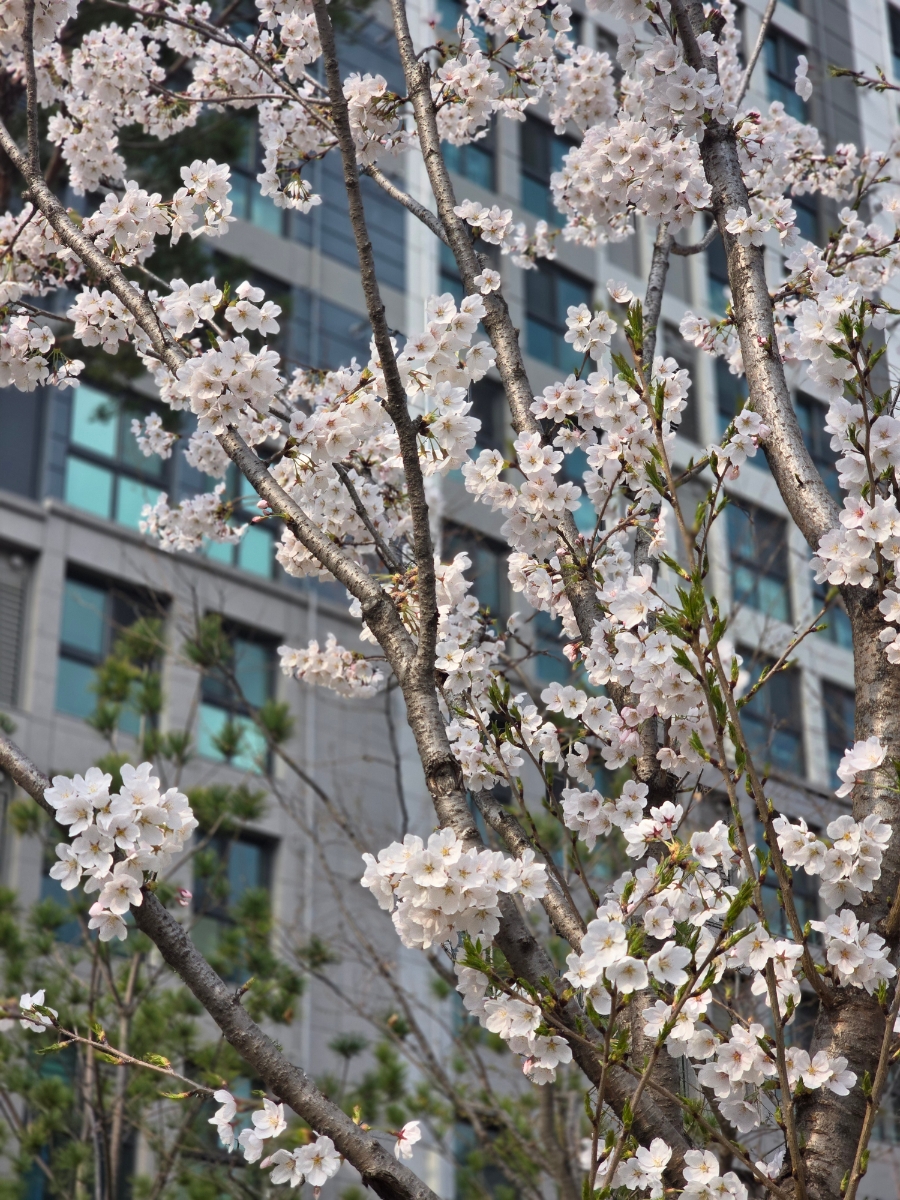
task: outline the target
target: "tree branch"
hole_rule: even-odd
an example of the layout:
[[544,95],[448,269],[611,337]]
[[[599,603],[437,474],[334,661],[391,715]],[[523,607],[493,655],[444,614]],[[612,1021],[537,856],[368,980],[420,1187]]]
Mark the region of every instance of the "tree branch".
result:
[[[271,1093],[284,1101],[319,1133],[331,1137],[339,1152],[360,1172],[366,1185],[386,1200],[439,1200],[428,1186],[390,1154],[378,1140],[361,1130],[340,1108],[321,1093],[303,1071],[289,1062],[272,1040],[256,1024],[240,1004],[234,1002],[234,990],[226,985],[196,948],[185,931],[159,901],[151,887],[142,888],[143,903],[132,910],[136,925],[157,947],[168,965],[175,971],[219,1027],[227,1041],[256,1073]],[[43,795],[50,782],[5,735],[0,734],[0,767],[47,812],[55,818],[55,812]]]

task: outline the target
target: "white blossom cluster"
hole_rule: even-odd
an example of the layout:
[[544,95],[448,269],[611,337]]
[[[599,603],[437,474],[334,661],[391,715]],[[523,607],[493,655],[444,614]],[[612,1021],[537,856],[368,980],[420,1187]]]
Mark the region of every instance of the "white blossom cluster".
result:
[[161,493],[154,505],[143,506],[139,525],[140,531],[156,539],[163,550],[192,552],[200,549],[205,538],[222,543],[238,543],[247,527],[228,524],[232,509],[223,500],[225,484],[220,482],[212,491],[182,500],[177,508],[169,508],[167,493]]
[[544,896],[547,886],[546,867],[534,861],[534,853],[528,849],[521,858],[510,858],[498,852],[469,850],[450,828],[432,834],[426,843],[413,834],[379,852],[377,860],[370,854],[363,855],[366,867],[361,886],[371,889],[381,908],[392,912],[393,921],[403,945],[423,949],[448,940],[460,932],[490,944],[499,928],[500,894],[517,894],[527,906]]
[[83,268],[74,252],[61,245],[55,233],[42,215],[27,201],[17,215],[10,212],[0,215],[0,306],[4,306],[25,296],[43,296],[69,284],[82,274]]
[[145,872],[154,874],[167,866],[198,824],[191,811],[187,797],[173,787],[161,794],[159,779],[151,774],[153,765],[144,762],[137,767],[125,763],[121,769],[122,786],[120,792],[110,794],[112,776],[93,766],[83,776],[55,776],[44,797],[55,810],[58,823],[69,827],[71,842],[56,845],[57,861],[49,872],[67,890],[73,890],[86,875],[85,893],[99,892],[98,900],[90,907],[89,929],[97,929],[101,941],[127,938],[127,926],[123,918],[132,906],[141,906]]
[[[76,15],[78,4],[77,0],[35,0],[33,11],[33,44],[36,52],[44,50],[54,39],[64,24]],[[5,55],[22,50],[27,8],[26,0],[7,0],[0,15],[0,51]]]
[[23,314],[4,320],[0,319],[0,388],[13,386],[22,391],[29,392],[48,384],[62,388],[74,386],[85,365],[81,360],[71,359],[54,350],[55,338],[48,326],[35,324],[29,315]]
[[131,431],[142,453],[146,458],[156,455],[163,459],[167,459],[171,456],[173,443],[177,440],[177,435],[165,429],[161,417],[156,413],[150,413],[143,422],[132,418]]
[[58,1017],[58,1011],[46,1005],[45,996],[45,989],[41,988],[33,994],[24,993],[20,996],[19,1005],[19,1016],[0,1017],[0,1032],[6,1032],[18,1025],[33,1032],[40,1033],[52,1027],[52,1018],[37,1008],[47,1008],[54,1018]]
[[572,1052],[566,1040],[550,1031],[544,1033],[538,1032],[544,1024],[540,1008],[529,1000],[525,994],[514,991],[511,995],[491,987],[489,980],[481,971],[456,963],[457,989],[467,1012],[478,1019],[481,1025],[504,1040],[511,1051],[521,1056],[523,1072],[532,1083],[541,1086],[556,1080],[556,1067],[572,1062]]
[[[722,1174],[720,1162],[710,1150],[688,1150],[685,1154],[683,1172],[685,1186],[680,1195],[687,1200],[747,1200],[748,1190],[735,1172],[730,1170]],[[620,1161],[612,1177],[612,1186],[628,1188],[638,1192],[648,1192],[650,1200],[656,1200],[664,1195],[664,1172],[671,1158],[672,1150],[662,1138],[654,1138],[648,1147],[638,1146],[633,1155]],[[601,1162],[597,1174],[597,1185],[605,1184],[611,1163],[608,1158]]]
[[[220,1107],[209,1121],[216,1129],[221,1143],[228,1152],[239,1146],[247,1163],[259,1161],[267,1140],[277,1138],[287,1130],[283,1104],[263,1098],[263,1107],[251,1113],[251,1125],[236,1133],[237,1101],[226,1089],[219,1089],[213,1094]],[[307,1182],[318,1191],[339,1170],[341,1158],[329,1137],[319,1135],[316,1140],[293,1150],[277,1149],[260,1162],[260,1169],[271,1168],[270,1183],[277,1185],[288,1183],[293,1189]]]
[[[820,876],[822,882],[820,894],[827,905],[835,910],[842,904],[860,904],[863,894],[872,890],[875,881],[880,878],[883,855],[891,837],[891,826],[872,813],[858,823],[847,813],[827,824],[826,832],[831,842],[830,847],[807,828],[802,817],[793,824],[787,817],[779,816],[774,821],[779,846],[789,867],[802,867],[806,874]],[[884,748],[874,738],[857,744],[845,753],[841,765],[843,783],[837,795],[849,794],[861,773],[879,766],[885,755]]]
[[318,640],[312,640],[305,649],[295,649],[285,645],[278,647],[281,669],[284,674],[304,682],[326,687],[343,695],[365,697],[377,694],[384,684],[384,673],[361,654],[352,652],[340,645],[334,635],[329,632],[324,648],[320,648]]

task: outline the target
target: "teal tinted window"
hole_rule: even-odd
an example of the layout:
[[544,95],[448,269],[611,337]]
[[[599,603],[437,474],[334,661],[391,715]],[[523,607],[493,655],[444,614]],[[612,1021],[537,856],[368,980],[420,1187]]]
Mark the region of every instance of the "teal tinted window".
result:
[[473,582],[473,588],[480,605],[490,610],[491,616],[504,620],[511,612],[507,563],[510,547],[468,527],[445,523],[442,540],[442,560],[451,561],[460,551],[469,555],[472,565],[465,573],[467,578]]
[[231,716],[241,730],[240,752],[232,758],[232,764],[243,770],[258,770],[265,764],[268,752],[265,739],[253,721],[252,713],[273,696],[273,690],[276,640],[253,636],[249,631],[226,626],[224,630],[232,648],[231,661],[227,668],[207,673],[203,678],[201,707],[196,747],[200,754],[217,761],[225,761],[222,752],[215,742]]
[[490,132],[483,140],[456,147],[445,142],[443,149],[448,170],[463,176],[484,187],[493,190],[495,185],[495,160],[492,136]]
[[562,169],[565,155],[577,144],[571,137],[556,134],[550,124],[528,113],[521,128],[520,154],[521,170],[521,200],[524,207],[541,218],[558,225],[562,223],[562,218],[552,201],[551,184],[551,175]]
[[247,479],[234,468],[230,466],[226,479],[227,483],[226,496],[237,503],[233,505],[233,525],[249,525],[239,543],[218,543],[204,538],[204,554],[213,561],[236,567],[258,576],[271,579],[275,569],[275,539],[279,531],[272,520],[257,525],[251,524],[252,519],[259,516],[258,495]]
[[72,506],[137,530],[144,505],[155,503],[168,478],[168,464],[156,455],[144,456],[131,430],[132,418],[143,415],[142,403],[130,401],[89,386],[79,386],[73,393],[63,498]]
[[206,556],[214,561],[229,565],[233,565],[234,555],[234,546],[230,543],[217,542],[207,539],[204,543],[204,552]]
[[67,580],[64,587],[63,612],[61,631],[61,641],[68,649],[76,649],[93,656],[101,656],[104,652],[106,633],[106,591],[79,581]]
[[203,757],[220,762],[228,761],[216,743],[231,715],[240,731],[239,752],[232,757],[231,764],[239,770],[259,772],[266,759],[267,749],[265,738],[249,717],[229,713],[227,709],[203,702],[200,707],[196,739],[197,753]]
[[788,555],[786,522],[780,518],[754,506],[740,507],[733,502],[727,508],[732,580],[732,600],[735,607],[746,605],[774,619],[789,623],[791,618],[787,565]]
[[237,566],[249,572],[270,579],[272,575],[273,549],[273,538],[266,529],[255,526],[251,526],[245,533],[237,548]]
[[64,495],[65,501],[73,506],[97,516],[108,519],[112,516],[114,484],[114,473],[109,469],[70,455],[66,459]]
[[117,451],[119,418],[117,405],[110,396],[89,386],[80,385],[74,389],[72,404],[72,422],[70,439],[72,443],[90,450],[95,454],[114,457]]
[[96,706],[96,697],[91,687],[94,676],[94,667],[86,663],[66,657],[60,657],[57,666],[56,710],[81,719],[90,717]]
[[[776,768],[798,776],[804,774],[804,759],[802,729],[802,707],[799,673],[795,670],[781,671],[769,678],[746,706],[741,709],[741,720],[746,740],[759,765]],[[749,670],[751,683],[758,681],[764,668],[771,665],[770,661],[754,655],[752,651],[742,650],[745,666]]]
[[804,52],[804,46],[788,35],[776,30],[770,30],[765,41],[765,56],[768,97],[770,101],[780,101],[789,115],[802,122],[807,121],[807,105],[795,91],[795,82],[796,70],[799,55]]
[[837,769],[846,750],[853,746],[855,739],[855,693],[850,690],[827,682],[822,685],[822,692],[829,766],[834,787],[838,785]]
[[273,652],[271,646],[258,643],[238,637],[234,642],[234,673],[241,690],[249,703],[256,707],[262,706],[271,695],[272,685]]
[[[64,584],[56,690],[56,710],[83,719],[90,717],[96,709],[97,697],[92,687],[95,669],[111,651],[118,633],[132,624],[140,615],[159,615],[158,606],[151,605],[149,599],[142,599],[115,589],[77,579],[67,579]],[[138,734],[141,720],[133,709],[126,706],[121,711],[118,728],[127,733]]]
[[154,505],[159,495],[159,486],[146,484],[122,475],[118,481],[118,489],[116,509],[116,518],[119,523],[135,529],[139,528],[142,511],[145,505]]
[[580,368],[584,356],[576,352],[565,339],[567,308],[584,303],[591,307],[593,288],[588,281],[567,271],[554,264],[541,259],[536,270],[525,271],[526,295],[526,319],[527,347],[529,354],[564,371],[570,372]]

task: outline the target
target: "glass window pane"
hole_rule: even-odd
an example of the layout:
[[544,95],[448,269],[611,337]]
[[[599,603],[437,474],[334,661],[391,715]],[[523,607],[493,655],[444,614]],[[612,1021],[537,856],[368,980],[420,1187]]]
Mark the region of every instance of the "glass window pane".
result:
[[263,865],[264,851],[260,845],[242,840],[236,840],[229,846],[228,859],[229,905],[237,905],[248,891],[265,885]]
[[104,518],[110,518],[112,513],[113,475],[111,471],[70,455],[66,463],[64,498],[66,502],[78,508]]
[[234,557],[234,547],[232,543],[227,543],[211,541],[205,541],[204,552],[209,559],[228,565],[233,565]]
[[79,649],[88,654],[100,657],[104,651],[106,594],[104,590],[77,581],[67,580],[65,584],[61,633],[61,642],[67,646]]
[[271,693],[272,663],[272,654],[269,648],[241,638],[236,638],[234,645],[234,673],[243,695],[251,705],[258,707],[265,703]]
[[283,210],[276,207],[271,198],[262,196],[259,190],[259,185],[253,186],[251,183],[250,202],[250,219],[254,225],[276,235],[281,235],[283,222]]
[[[225,762],[224,757],[214,743],[214,738],[220,734],[228,719],[228,711],[207,703],[202,703],[200,707],[196,741],[198,754],[214,761]],[[259,761],[265,759],[267,750],[264,737],[248,718],[236,717],[235,721],[241,730],[242,736],[240,752],[232,758],[231,763],[236,769],[260,773]]]
[[267,578],[271,578],[273,558],[273,539],[270,533],[266,530],[257,526],[251,526],[247,530],[238,546],[237,555],[238,566],[242,569]]
[[548,187],[542,183],[524,174],[521,181],[521,202],[527,210],[546,220],[552,220],[556,214]]
[[96,697],[90,686],[94,677],[91,665],[60,656],[58,660],[57,671],[56,710],[83,719],[89,717],[94,711],[96,704]]
[[158,478],[163,474],[165,463],[158,455],[145,456],[140,448],[134,435],[131,430],[131,419],[142,418],[146,414],[133,409],[124,413],[124,421],[125,427],[122,432],[121,461],[128,465],[141,475]]
[[80,385],[73,390],[71,442],[89,449],[95,453],[115,457],[117,446],[118,411],[115,400],[105,393],[84,385]]
[[120,476],[118,482],[118,492],[116,506],[116,520],[120,523],[134,529],[138,529],[143,507],[155,503],[159,495],[159,489],[157,485],[144,484],[124,476]]

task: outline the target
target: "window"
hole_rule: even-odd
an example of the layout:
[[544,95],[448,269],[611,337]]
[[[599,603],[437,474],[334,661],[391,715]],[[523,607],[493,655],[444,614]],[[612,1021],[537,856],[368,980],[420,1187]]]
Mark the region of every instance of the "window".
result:
[[236,500],[233,523],[237,525],[248,523],[248,527],[238,544],[205,540],[204,552],[208,558],[268,579],[272,578],[275,565],[275,538],[281,531],[273,519],[256,525],[249,524],[251,518],[260,514],[256,506],[258,496],[249,481],[231,465],[226,475],[227,495]]
[[283,325],[284,335],[283,352],[290,365],[326,370],[349,364],[353,357],[363,364],[369,360],[371,331],[367,317],[299,287],[293,287],[290,294],[290,318]]
[[[64,585],[56,691],[56,711],[84,719],[91,717],[96,707],[96,697],[92,688],[95,670],[112,651],[118,634],[129,627],[140,617],[160,615],[160,602],[90,577],[69,576]],[[126,705],[120,714],[119,729],[137,736],[140,722],[136,712]]]
[[[52,826],[46,832],[42,845],[41,876],[39,898],[40,902],[52,901],[66,916],[54,929],[54,937],[57,941],[69,944],[79,944],[82,938],[82,929],[78,919],[76,905],[80,900],[80,889],[73,891],[64,890],[60,881],[51,877],[49,873],[52,867],[59,861],[55,848],[58,839]],[[129,922],[134,919],[128,915]]]
[[[791,669],[779,672],[766,681],[750,702],[741,709],[741,720],[745,738],[751,751],[759,763],[797,775],[804,774],[804,761],[802,727],[801,682],[798,670]],[[758,681],[764,668],[772,665],[771,661],[744,649],[742,653],[750,675],[748,688]]]
[[[347,194],[344,185],[340,156],[327,155],[308,177],[315,191],[322,195],[323,203],[308,214],[294,213],[290,228],[292,237],[310,244],[315,240],[323,253],[358,272],[359,268],[358,252],[349,219]],[[390,197],[368,176],[361,175],[360,188],[366,214],[366,222],[376,267],[382,284],[403,292],[406,287],[406,259],[405,210]],[[385,74],[380,60],[381,73]]]
[[541,260],[535,270],[525,272],[526,294],[526,338],[528,351],[531,356],[566,371],[574,371],[580,367],[584,356],[574,351],[571,344],[565,341],[567,308],[583,303],[592,306],[593,289],[588,281],[565,270],[556,264]]
[[889,3],[887,8],[892,58],[892,68],[895,79],[900,79],[900,9]]
[[487,448],[502,450],[506,441],[506,416],[507,406],[505,390],[501,382],[489,377],[484,378],[470,385],[469,395],[472,405],[469,415],[481,420],[481,427],[476,436],[476,451]]
[[281,237],[283,232],[285,210],[277,207],[270,196],[262,196],[257,176],[263,171],[263,152],[259,139],[257,122],[253,119],[244,116],[234,119],[235,139],[241,144],[241,152],[232,164],[230,197],[233,205],[233,215]]
[[587,456],[583,449],[577,447],[563,458],[559,479],[575,484],[581,491],[579,506],[572,514],[579,532],[588,536],[593,535],[597,520],[597,513],[585,490],[584,475],[588,468]]
[[473,590],[478,599],[480,605],[490,610],[491,615],[503,621],[510,613],[510,590],[507,564],[509,552],[508,546],[474,529],[446,522],[443,529],[442,556],[443,561],[451,561],[456,554],[463,552],[469,555],[473,566],[466,574],[467,578],[473,581]]
[[723,436],[726,429],[741,409],[747,398],[747,388],[745,376],[732,375],[726,361],[718,356],[715,360],[715,375],[717,399],[718,427],[718,437]]
[[479,140],[462,146],[454,146],[446,142],[443,147],[445,161],[448,169],[490,190],[495,190],[495,139],[494,126],[490,126],[485,136]]
[[[458,306],[466,294],[455,257],[449,246],[440,241],[439,246],[439,286],[442,292],[450,292]],[[488,266],[500,272],[500,261],[499,248],[482,242],[478,248],[478,252],[486,261]],[[489,340],[483,326],[480,321],[472,340]]]
[[441,242],[439,252],[439,285],[442,293],[449,292],[453,297],[458,306],[466,294],[453,251],[445,243]]
[[0,550],[0,708],[14,706],[18,703],[27,593],[30,571],[29,565],[19,553]]
[[800,235],[801,239],[819,243],[820,239],[820,222],[819,207],[817,199],[814,195],[791,195],[789,197],[796,214],[796,219],[795,223]]
[[780,101],[789,115],[802,122],[807,120],[807,105],[795,91],[796,69],[799,55],[804,53],[804,46],[788,35],[776,30],[770,30],[765,41],[765,52],[767,91],[769,101]]
[[233,836],[215,834],[197,856],[193,892],[193,910],[196,920],[191,933],[192,939],[204,955],[214,955],[223,949],[222,943],[227,934],[239,926],[243,907],[264,894],[267,898],[270,893],[276,844],[272,840],[244,833]]
[[732,601],[734,607],[745,605],[779,621],[790,622],[791,618],[787,563],[788,554],[786,521],[754,506],[742,507],[733,501],[727,508],[727,529],[731,562]]
[[822,700],[824,712],[829,771],[834,787],[838,786],[837,768],[846,750],[855,743],[855,695],[853,691],[835,684],[822,681]]
[[569,136],[555,134],[550,124],[528,113],[521,128],[520,154],[521,174],[521,202],[527,210],[554,224],[561,224],[560,215],[553,204],[550,187],[551,175],[562,169],[564,156],[578,143]]
[[696,442],[701,442],[698,406],[696,369],[696,357],[693,350],[682,337],[677,326],[669,322],[662,322],[659,329],[657,344],[657,354],[675,359],[679,367],[688,371],[692,385],[688,393],[686,407],[681,414],[680,433]]
[[[231,649],[230,663],[225,668],[207,673],[203,678],[197,736],[197,751],[201,756],[220,762],[230,761],[232,765],[241,770],[259,772],[264,769],[267,753],[266,740],[250,716],[251,710],[261,708],[274,694],[275,641],[255,632],[225,623],[223,627]],[[236,751],[229,756],[225,752],[225,743],[231,734],[236,736]]]
[[[27,401],[23,401],[23,393],[14,387],[0,389],[0,429],[4,435],[0,439],[0,489],[37,499],[43,494],[41,463],[47,393],[40,387],[30,393]],[[50,295],[42,300],[44,308],[50,308]]]
[[[438,0],[436,5],[437,11],[438,25],[446,31],[452,34],[456,34],[460,18],[467,15],[465,3],[461,0]],[[490,40],[485,30],[480,26],[474,26],[473,31],[483,51],[488,52],[490,44]]]
[[160,492],[168,487],[168,464],[155,455],[145,458],[131,432],[131,419],[145,416],[146,408],[141,402],[118,398],[87,385],[80,385],[72,392],[63,499],[76,508],[133,528],[138,528],[143,505],[155,503]]

